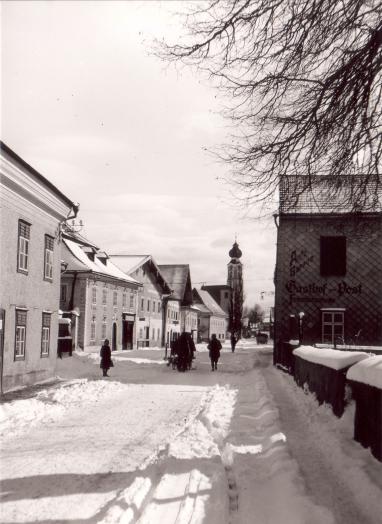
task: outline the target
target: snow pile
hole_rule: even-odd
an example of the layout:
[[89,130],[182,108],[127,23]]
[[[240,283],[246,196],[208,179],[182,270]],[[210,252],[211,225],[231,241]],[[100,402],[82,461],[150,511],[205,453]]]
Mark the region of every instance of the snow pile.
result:
[[[129,361],[138,364],[163,364],[167,363],[163,359],[159,360],[137,357],[126,357],[126,351],[121,352],[116,353],[118,354],[112,353],[112,360],[116,362],[122,362]],[[86,359],[91,361],[95,364],[99,365],[100,361],[100,357],[98,352],[85,353],[83,352],[76,352],[76,356],[80,357],[82,359]],[[159,348],[145,348],[156,351]]]
[[15,435],[27,430],[41,423],[48,424],[56,421],[63,417],[65,412],[76,406],[86,403],[93,404],[107,397],[111,396],[128,388],[128,386],[117,382],[92,381],[90,382],[86,379],[81,379],[59,387],[40,391],[35,398],[16,400],[4,404],[0,412],[0,435]]
[[339,370],[347,367],[369,357],[369,355],[362,352],[343,351],[324,348],[317,348],[310,346],[300,346],[293,351],[294,355],[310,362],[322,365],[332,369]]
[[359,362],[350,368],[347,373],[347,379],[366,384],[377,388],[382,389],[382,356],[373,356],[364,361]]
[[234,408],[237,391],[228,388],[228,386],[223,387],[215,386],[206,396],[204,400],[204,406],[198,418],[186,427],[185,431],[180,434],[169,446],[169,455],[178,458],[186,459],[197,458],[208,458],[220,455],[219,447],[222,443],[228,431]]

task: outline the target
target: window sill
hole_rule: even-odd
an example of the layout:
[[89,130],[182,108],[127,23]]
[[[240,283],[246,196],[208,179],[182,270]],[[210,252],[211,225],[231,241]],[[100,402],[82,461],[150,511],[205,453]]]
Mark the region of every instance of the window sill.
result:
[[43,353],[45,354],[41,354],[40,357],[43,358],[49,358],[49,353]]
[[25,355],[21,356],[15,356],[14,359],[15,363],[17,361],[24,361],[25,359]]
[[22,268],[17,268],[17,272],[24,275],[28,275],[28,270],[20,269]]

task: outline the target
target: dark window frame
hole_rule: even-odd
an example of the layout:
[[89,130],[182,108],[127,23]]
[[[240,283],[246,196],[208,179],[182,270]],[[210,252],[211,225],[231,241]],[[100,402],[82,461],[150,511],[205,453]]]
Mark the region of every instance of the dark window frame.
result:
[[[51,338],[50,340],[51,330],[51,313],[46,312],[42,312],[42,320],[41,341],[41,358],[45,358],[49,357],[50,351],[50,344]],[[47,328],[48,332],[48,348],[47,352],[43,352],[44,332]],[[49,319],[48,323],[45,319]]]
[[[54,253],[54,239],[51,235],[45,234],[44,239],[44,280],[49,282],[53,282],[53,275],[54,259],[53,261]],[[50,276],[46,274],[48,256],[48,252],[51,253],[51,271],[52,275]]]
[[[27,331],[27,310],[22,308],[15,308],[15,332],[14,355],[14,361],[18,361],[25,360],[26,349]],[[23,355],[17,354],[17,334],[18,328],[23,328],[24,332],[23,345]],[[25,314],[25,323],[20,322],[19,314]]]

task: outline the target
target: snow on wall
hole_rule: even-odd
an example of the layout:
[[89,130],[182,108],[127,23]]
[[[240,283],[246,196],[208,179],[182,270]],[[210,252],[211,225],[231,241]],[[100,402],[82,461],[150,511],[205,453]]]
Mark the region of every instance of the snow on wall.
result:
[[366,360],[359,362],[350,368],[347,372],[347,379],[373,386],[382,390],[382,356],[372,356]]
[[313,363],[319,364],[337,370],[345,368],[362,360],[369,358],[369,355],[362,352],[345,351],[323,348],[317,348],[310,346],[300,346],[293,351],[294,355]]

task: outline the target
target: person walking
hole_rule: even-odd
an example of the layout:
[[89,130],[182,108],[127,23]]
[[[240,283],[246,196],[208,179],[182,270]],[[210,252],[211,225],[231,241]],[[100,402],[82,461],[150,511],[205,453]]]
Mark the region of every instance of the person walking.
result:
[[113,363],[111,357],[111,351],[108,338],[107,340],[106,338],[102,347],[101,346],[100,355],[101,358],[100,367],[103,371],[103,376],[109,376],[107,373],[111,366],[112,367],[113,367]]
[[217,364],[220,357],[220,351],[222,348],[221,342],[216,338],[216,334],[212,334],[211,339],[208,345],[210,359],[211,361],[211,365],[212,371],[217,370]]
[[231,346],[232,354],[235,350],[235,348],[237,340],[234,333],[232,333],[230,338],[231,342]]

